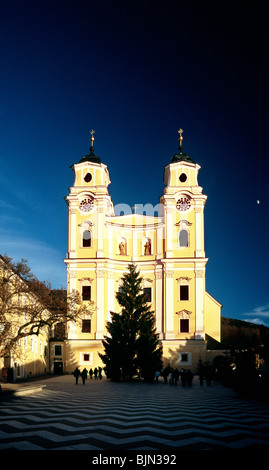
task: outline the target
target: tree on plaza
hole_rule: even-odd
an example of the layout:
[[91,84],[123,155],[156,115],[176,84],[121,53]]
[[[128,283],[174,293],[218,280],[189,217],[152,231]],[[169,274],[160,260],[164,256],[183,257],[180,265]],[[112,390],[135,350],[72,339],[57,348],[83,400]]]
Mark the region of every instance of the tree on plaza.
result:
[[105,366],[107,377],[113,380],[130,380],[137,374],[141,375],[147,382],[153,380],[155,371],[160,369],[162,365],[162,347],[159,341],[159,337],[156,333],[154,313],[150,311],[151,307],[148,302],[142,286],[143,281],[137,268],[133,262],[128,265],[128,272],[122,276],[120,290],[115,294],[118,302],[122,308],[120,313],[112,313],[112,321],[107,323],[107,328],[108,334],[103,341],[103,345],[105,350],[105,354],[99,354]]
[[25,337],[36,335],[40,333],[41,329],[61,323],[65,324],[68,321],[75,321],[80,320],[81,316],[94,308],[92,302],[82,302],[79,293],[75,291],[68,295],[64,289],[52,289],[49,283],[40,281],[33,275],[26,259],[14,263],[11,258],[6,255],[0,257],[0,358],[13,352],[13,355],[20,354],[20,340]]

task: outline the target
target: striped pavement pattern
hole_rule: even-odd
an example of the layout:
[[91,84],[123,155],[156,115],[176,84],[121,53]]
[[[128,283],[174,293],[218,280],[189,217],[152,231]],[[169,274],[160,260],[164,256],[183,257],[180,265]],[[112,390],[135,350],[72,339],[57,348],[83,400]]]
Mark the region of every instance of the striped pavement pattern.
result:
[[196,377],[192,387],[172,386],[161,382],[157,384],[131,383],[113,383],[106,380],[87,380],[85,386],[80,382],[76,385],[72,376],[63,376],[49,378],[43,383],[47,386],[36,394],[3,398],[0,403],[0,449],[37,450],[113,450],[158,451],[187,450],[220,450],[233,449],[264,450],[269,448],[269,405],[258,401],[241,398],[235,391],[217,384],[201,387]]

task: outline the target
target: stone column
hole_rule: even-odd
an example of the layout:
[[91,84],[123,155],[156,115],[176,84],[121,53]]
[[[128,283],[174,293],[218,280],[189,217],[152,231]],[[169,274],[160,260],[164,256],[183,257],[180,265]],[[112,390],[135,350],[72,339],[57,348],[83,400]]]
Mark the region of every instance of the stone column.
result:
[[97,210],[98,210],[97,221],[97,252],[96,254],[97,258],[103,258],[104,256],[104,208],[102,204],[102,202],[99,202]]
[[156,316],[156,329],[160,339],[163,339],[163,283],[162,266],[156,266],[155,271],[155,294]]
[[203,208],[201,207],[195,207],[195,227],[196,243],[196,247],[195,256],[198,257],[203,257],[205,256],[203,242],[203,231],[202,216]]
[[173,220],[173,208],[171,207],[166,206],[165,210],[166,212],[166,258],[171,258],[173,255],[173,237],[174,233]]
[[[69,279],[68,285],[69,285],[68,289],[70,294],[74,291],[77,290],[76,281],[77,276],[77,272],[74,270],[71,271],[70,267],[68,267],[68,281]],[[76,322],[73,322],[69,321],[68,324],[68,339],[76,339],[77,337],[77,327]]]
[[97,309],[96,312],[97,318],[96,339],[103,339],[104,334],[105,322],[104,307],[105,303],[105,299],[104,278],[105,272],[103,268],[97,267],[96,274],[96,290],[97,288],[96,297],[96,305]]
[[115,296],[114,277],[114,273],[110,271],[108,271],[107,276],[107,293],[108,299],[107,297],[108,308],[107,317],[107,321],[111,322],[111,316],[110,312],[114,312],[115,308]]
[[173,271],[166,271],[166,281],[165,279],[166,287],[165,297],[166,301],[166,307],[165,316],[166,320],[165,335],[165,339],[173,339],[174,337],[174,332],[173,311],[173,307],[174,309],[173,302]]
[[69,243],[70,241],[69,248],[69,258],[76,258],[76,237],[77,233],[76,228],[76,209],[69,206],[69,212],[70,222],[69,231],[70,229],[69,238]]
[[195,288],[196,310],[196,317],[195,322],[196,320],[195,337],[197,339],[205,339],[204,326],[204,270],[200,269],[196,269],[195,272]]

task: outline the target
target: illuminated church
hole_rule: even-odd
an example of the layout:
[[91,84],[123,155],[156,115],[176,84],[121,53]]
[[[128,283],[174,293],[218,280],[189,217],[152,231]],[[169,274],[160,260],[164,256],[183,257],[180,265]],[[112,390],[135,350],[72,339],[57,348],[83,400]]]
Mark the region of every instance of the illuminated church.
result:
[[115,294],[120,289],[120,281],[130,262],[135,262],[143,279],[144,290],[155,314],[157,332],[162,343],[164,366],[168,363],[174,367],[186,367],[196,371],[199,359],[207,361],[214,357],[214,351],[207,350],[207,337],[220,342],[221,304],[206,292],[205,281],[207,259],[205,255],[204,240],[204,207],[207,199],[198,183],[198,174],[200,167],[190,156],[183,152],[183,131],[179,130],[179,149],[164,169],[164,190],[159,200],[157,216],[133,213],[126,215],[116,215],[109,191],[110,178],[108,168],[95,153],[93,130],[91,134],[91,142],[90,153],[71,166],[75,176],[74,183],[65,199],[68,206],[69,217],[68,240],[68,251],[65,261],[67,268],[67,291],[78,290],[85,302],[93,301],[95,307],[77,323],[69,323],[65,348],[64,372],[70,372],[77,366],[89,368],[104,366],[97,352],[102,352],[102,340],[106,332],[106,324],[111,318],[111,312],[121,312]]

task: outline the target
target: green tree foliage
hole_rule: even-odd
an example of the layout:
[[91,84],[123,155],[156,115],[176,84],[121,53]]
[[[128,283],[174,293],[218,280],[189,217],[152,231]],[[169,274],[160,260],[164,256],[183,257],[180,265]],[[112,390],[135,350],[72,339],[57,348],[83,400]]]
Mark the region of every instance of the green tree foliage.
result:
[[128,265],[128,272],[122,276],[120,290],[116,295],[119,304],[122,308],[121,313],[112,313],[112,321],[107,323],[108,334],[103,341],[103,345],[105,350],[105,354],[99,354],[105,366],[107,377],[113,380],[131,380],[134,376],[138,375],[142,377],[147,381],[153,380],[155,371],[160,369],[162,365],[162,347],[156,333],[154,313],[150,311],[151,307],[147,301],[147,296],[143,293],[142,282],[142,278],[135,264],[132,263]]

